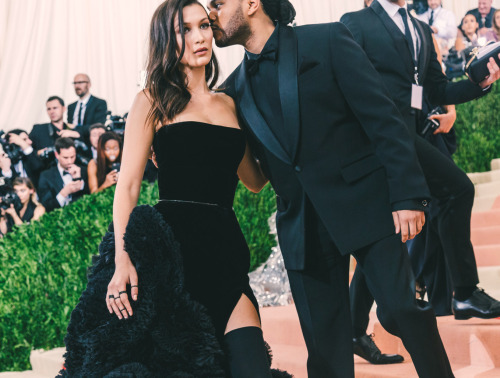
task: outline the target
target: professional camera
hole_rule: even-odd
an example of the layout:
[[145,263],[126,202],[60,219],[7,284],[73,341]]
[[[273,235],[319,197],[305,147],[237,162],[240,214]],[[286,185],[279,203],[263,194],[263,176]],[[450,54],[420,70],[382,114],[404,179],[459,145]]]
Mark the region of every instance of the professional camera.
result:
[[[77,152],[76,163],[82,165],[88,165],[89,159],[85,157],[89,149],[87,145],[83,142],[79,140],[74,140],[75,147]],[[40,158],[44,159],[49,164],[55,163],[55,153],[56,149],[53,145],[52,147],[48,147],[44,149],[44,151],[40,154]]]
[[107,131],[112,131],[119,134],[123,134],[125,129],[126,119],[126,113],[123,117],[118,115],[112,115],[112,111],[107,111],[107,118],[105,123]]
[[419,15],[425,13],[428,9],[428,4],[427,0],[408,0],[407,2],[408,6],[408,10],[410,11],[414,10],[417,15]]
[[10,159],[13,165],[17,163],[21,160],[23,156],[23,151],[22,153],[21,147],[15,144],[14,143],[10,144],[8,138],[8,133],[6,133],[2,130],[0,130],[0,143],[2,146],[4,151]]
[[444,108],[440,106],[433,108],[428,114],[424,122],[423,128],[421,134],[423,136],[427,135],[430,131],[432,133],[439,128],[440,124],[439,120],[434,119],[430,119],[428,118],[434,115],[445,114],[446,112]]
[[0,186],[0,208],[5,210],[9,208],[13,204],[16,211],[17,212],[19,212],[22,207],[22,204],[19,198],[14,190],[9,186],[4,184]]

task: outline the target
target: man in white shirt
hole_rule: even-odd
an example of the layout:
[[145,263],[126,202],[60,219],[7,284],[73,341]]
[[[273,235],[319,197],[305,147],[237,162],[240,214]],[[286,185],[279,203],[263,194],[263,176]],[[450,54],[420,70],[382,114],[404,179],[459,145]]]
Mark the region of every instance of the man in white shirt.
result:
[[441,52],[444,53],[454,44],[457,34],[457,25],[456,18],[453,12],[442,7],[442,0],[428,0],[428,10],[424,13],[416,17],[430,26],[434,33],[442,50]]
[[78,199],[84,194],[88,193],[87,176],[86,170],[75,164],[76,158],[76,150],[73,140],[69,138],[60,138],[56,140],[55,146],[56,150],[55,154],[58,162],[56,166],[41,173],[39,184],[39,193],[40,199],[47,211],[66,206],[70,203]]

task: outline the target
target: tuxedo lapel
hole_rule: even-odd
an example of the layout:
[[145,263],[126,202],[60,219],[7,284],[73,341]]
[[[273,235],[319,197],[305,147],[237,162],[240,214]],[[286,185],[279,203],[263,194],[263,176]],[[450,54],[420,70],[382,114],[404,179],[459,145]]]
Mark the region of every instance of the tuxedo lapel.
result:
[[64,183],[57,167],[57,166],[53,168],[52,169],[52,183],[54,186],[55,192],[58,193],[61,191],[64,186]]
[[279,29],[279,51],[278,64],[279,90],[283,120],[286,132],[289,134],[289,139],[291,143],[292,162],[294,162],[298,148],[300,133],[299,95],[298,88],[298,55],[297,38],[293,29],[285,26]]
[[403,59],[403,68],[413,77],[414,72],[413,71],[414,65],[412,56],[407,42],[404,35],[398,27],[385,11],[383,7],[379,4],[377,0],[375,0],[370,7],[377,15],[388,31],[392,39],[399,54]]
[[85,112],[84,117],[83,124],[87,124],[87,121],[89,114],[92,114],[95,103],[93,100],[93,96],[90,96],[89,100],[85,108]]
[[428,65],[430,52],[430,46],[425,39],[425,35],[424,30],[420,22],[414,19],[410,16],[420,37],[420,51],[418,59],[418,70],[420,78],[420,84],[422,84],[425,79],[425,74]]
[[239,71],[236,78],[236,89],[239,102],[239,109],[241,114],[250,130],[254,133],[258,140],[274,155],[285,163],[290,164],[291,162],[290,158],[283,147],[273,133],[262,116],[255,103],[247,75],[247,58],[245,57],[239,68]]

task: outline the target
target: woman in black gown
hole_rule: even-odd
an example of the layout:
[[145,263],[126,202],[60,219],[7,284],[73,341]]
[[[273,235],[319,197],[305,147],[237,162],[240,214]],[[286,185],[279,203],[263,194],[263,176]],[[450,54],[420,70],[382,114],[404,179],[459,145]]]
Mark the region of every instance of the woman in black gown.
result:
[[151,25],[147,83],[146,89],[137,95],[127,120],[120,176],[115,193],[113,214],[116,251],[115,259],[116,267],[106,295],[106,304],[110,313],[116,315],[119,319],[133,317],[132,304],[141,296],[141,279],[124,247],[123,238],[130,214],[137,203],[142,175],[152,145],[159,170],[158,180],[161,200],[155,207],[172,229],[182,254],[185,288],[192,298],[206,308],[215,328],[216,337],[227,347],[230,376],[235,377],[270,377],[271,373],[264,346],[257,303],[248,282],[249,251],[232,209],[232,205],[238,178],[252,191],[259,192],[267,181],[246,145],[244,134],[239,128],[234,102],[228,96],[211,90],[217,79],[217,63],[212,51],[212,32],[206,10],[196,0],[166,0],[155,12]]

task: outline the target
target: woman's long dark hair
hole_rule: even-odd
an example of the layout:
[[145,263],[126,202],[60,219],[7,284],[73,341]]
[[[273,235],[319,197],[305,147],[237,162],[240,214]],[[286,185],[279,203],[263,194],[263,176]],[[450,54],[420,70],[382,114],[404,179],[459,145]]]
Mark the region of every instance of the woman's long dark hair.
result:
[[102,134],[99,138],[97,152],[97,172],[98,186],[100,187],[104,182],[106,178],[108,172],[108,168],[111,163],[107,158],[105,154],[105,147],[106,143],[110,140],[115,140],[118,142],[120,150],[116,160],[112,163],[120,163],[122,155],[122,139],[119,135],[114,132],[109,131]]
[[[183,67],[180,63],[185,51],[185,45],[183,13],[183,8],[193,4],[203,7],[197,0],[167,0],[156,9],[151,22],[149,40],[149,48],[147,66],[147,76],[145,88],[149,93],[152,106],[147,118],[149,123],[154,127],[174,118],[178,114],[183,111],[191,99],[191,95],[187,88],[187,80]],[[214,52],[206,69],[206,80],[210,89],[214,87],[218,79],[219,67]],[[178,52],[175,25],[175,16],[178,16],[178,24],[182,42]]]

